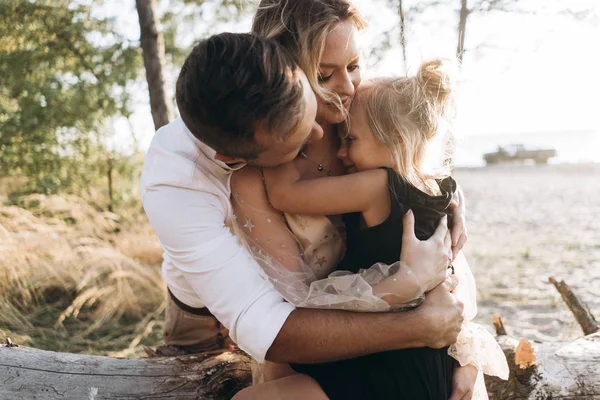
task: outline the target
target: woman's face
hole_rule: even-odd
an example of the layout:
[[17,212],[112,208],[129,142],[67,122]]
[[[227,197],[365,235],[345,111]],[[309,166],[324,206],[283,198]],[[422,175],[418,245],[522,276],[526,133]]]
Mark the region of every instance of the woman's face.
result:
[[[357,40],[357,29],[351,22],[342,22],[335,26],[326,37],[324,50],[319,65],[319,82],[322,87],[340,96],[344,106],[348,111],[356,90],[361,81],[361,72],[359,66],[359,52]],[[317,121],[322,124],[336,124],[342,122],[346,116],[334,106],[326,103],[319,98],[317,117]]]

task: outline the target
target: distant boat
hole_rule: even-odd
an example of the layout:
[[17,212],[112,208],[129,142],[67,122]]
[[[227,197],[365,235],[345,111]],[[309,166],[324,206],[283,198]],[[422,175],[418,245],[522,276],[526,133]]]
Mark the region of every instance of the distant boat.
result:
[[554,148],[542,149],[536,149],[532,148],[528,149],[522,144],[511,144],[513,145],[499,146],[496,152],[483,154],[483,158],[488,166],[489,165],[503,163],[524,163],[528,161],[533,162],[536,164],[547,164],[549,159],[557,156],[557,152]]

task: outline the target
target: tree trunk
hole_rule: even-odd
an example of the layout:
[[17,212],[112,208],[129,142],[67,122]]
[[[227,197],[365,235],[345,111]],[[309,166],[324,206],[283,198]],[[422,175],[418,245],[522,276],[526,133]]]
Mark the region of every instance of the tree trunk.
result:
[[168,98],[165,79],[165,48],[163,36],[160,28],[160,24],[156,15],[156,0],[136,0],[136,7],[138,12],[141,34],[140,40],[143,53],[143,57],[150,97],[151,108],[155,129],[157,129],[169,123],[172,118],[172,113],[171,104]]
[[408,73],[407,51],[406,38],[406,31],[405,16],[403,6],[403,0],[398,0],[398,11],[400,26],[400,43],[402,48],[402,52],[404,68],[404,73]]
[[22,347],[0,346],[0,399],[100,399],[229,399],[237,392],[251,383],[250,357],[241,352],[212,352],[199,355],[163,358],[118,359],[106,357],[51,352]]
[[461,0],[461,6],[459,14],[458,38],[458,42],[456,54],[457,58],[462,65],[464,49],[467,19],[471,11],[468,8],[468,0]]
[[109,212],[113,212],[113,205],[114,201],[113,196],[113,158],[112,154],[108,154],[107,159],[107,179],[109,203],[108,204],[108,210]]

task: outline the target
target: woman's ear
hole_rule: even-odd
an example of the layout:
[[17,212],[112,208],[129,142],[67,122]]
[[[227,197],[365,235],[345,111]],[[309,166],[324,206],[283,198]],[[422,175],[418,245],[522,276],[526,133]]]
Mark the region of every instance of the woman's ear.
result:
[[226,156],[222,154],[217,152],[215,155],[215,159],[223,162],[227,164],[231,164],[246,163],[247,160],[241,158]]

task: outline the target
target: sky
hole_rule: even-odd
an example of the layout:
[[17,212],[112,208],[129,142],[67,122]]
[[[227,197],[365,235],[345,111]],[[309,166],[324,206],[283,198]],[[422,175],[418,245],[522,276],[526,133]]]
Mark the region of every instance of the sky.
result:
[[[460,78],[458,105],[457,133],[467,144],[470,137],[478,137],[477,143],[485,143],[481,137],[488,137],[488,148],[499,144],[499,137],[513,137],[517,140],[524,135],[543,139],[573,132],[590,141],[581,149],[586,153],[582,160],[600,161],[600,147],[595,152],[589,146],[600,141],[600,80],[597,75],[600,64],[600,3],[596,0],[570,0],[567,4],[571,11],[592,9],[592,15],[582,21],[560,12],[556,4],[567,3],[551,0],[519,0],[518,5],[529,13],[511,13],[495,12],[471,15],[468,21],[465,45],[466,49]],[[415,71],[420,62],[435,57],[453,57],[456,49],[458,15],[454,8],[434,7],[407,24],[408,72]],[[404,69],[399,46],[394,46],[380,62],[374,64],[374,59],[368,57],[369,51],[379,40],[384,32],[398,24],[398,18],[393,9],[385,10],[386,0],[353,0],[357,7],[366,18],[370,26],[361,35],[365,77],[404,74]],[[154,132],[145,81],[134,88],[136,102],[132,119],[135,134],[143,151],[147,148]],[[136,10],[132,4],[131,9],[117,15],[120,26],[126,36],[134,40],[140,37]],[[129,125],[123,121],[115,121],[114,147],[125,149],[131,146]],[[251,23],[248,19],[238,24],[218,27],[218,31],[248,31]],[[194,31],[180,35],[181,44],[194,43]],[[164,12],[178,2],[173,0],[159,2],[159,12]],[[117,9],[109,4],[117,0],[107,0],[105,12]],[[405,9],[409,9],[418,0],[405,0]],[[477,151],[486,150],[480,145]]]

